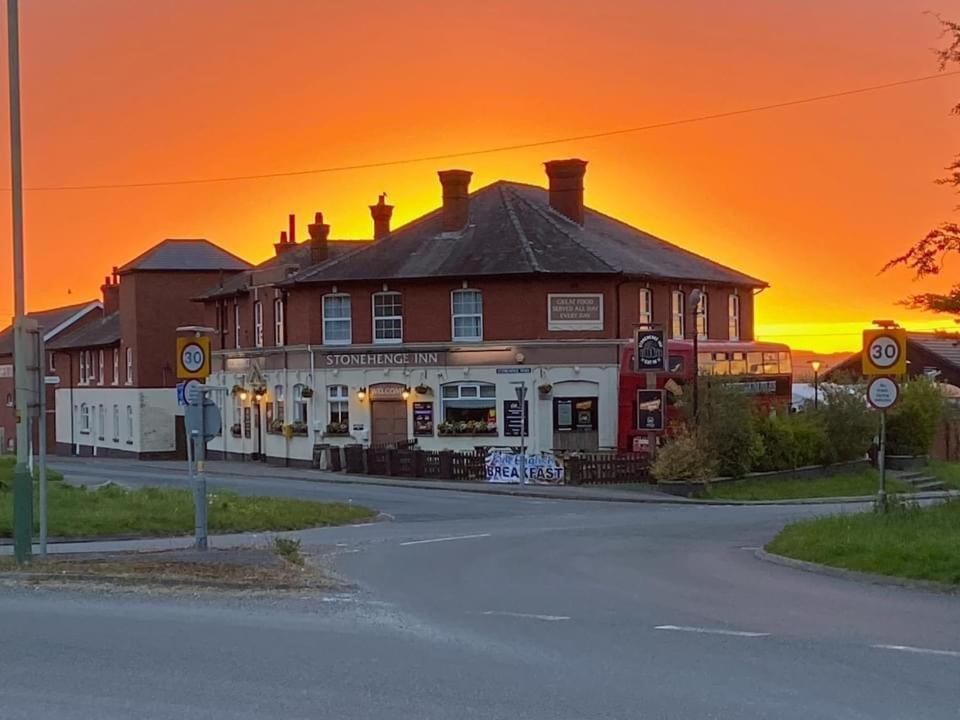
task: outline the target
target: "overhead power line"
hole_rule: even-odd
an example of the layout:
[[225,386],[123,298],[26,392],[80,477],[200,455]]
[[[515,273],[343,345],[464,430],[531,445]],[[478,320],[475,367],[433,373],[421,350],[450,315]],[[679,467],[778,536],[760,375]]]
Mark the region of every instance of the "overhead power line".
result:
[[72,185],[45,185],[26,187],[30,191],[69,191],[140,188],[219,183],[302,176],[378,168],[498,153],[636,133],[733,117],[791,107],[862,94],[960,75],[959,70],[946,72],[773,103],[659,122],[643,125],[584,134],[486,148],[365,163],[286,171],[241,175],[137,182]]

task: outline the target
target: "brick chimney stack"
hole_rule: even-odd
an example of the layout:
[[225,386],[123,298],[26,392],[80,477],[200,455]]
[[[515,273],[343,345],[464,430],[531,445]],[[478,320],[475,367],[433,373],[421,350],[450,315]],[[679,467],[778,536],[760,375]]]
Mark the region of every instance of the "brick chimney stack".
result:
[[308,225],[310,253],[310,264],[318,264],[325,261],[328,257],[328,239],[331,227],[323,222],[323,215],[320,211],[315,214],[315,222]]
[[119,310],[119,279],[115,271],[113,276],[105,276],[104,283],[101,287],[103,308],[103,313],[105,317]]
[[287,231],[280,231],[280,238],[278,242],[274,244],[276,255],[279,256],[295,247],[295,243],[289,242]]
[[583,183],[587,162],[579,159],[566,159],[546,162],[545,167],[549,182],[549,201],[551,208],[570,219],[577,224],[582,226],[584,218]]
[[439,171],[438,175],[442,186],[443,207],[442,214],[443,221],[442,226],[444,232],[455,232],[463,230],[467,225],[469,214],[469,194],[468,187],[473,172],[455,169],[451,170]]
[[292,244],[296,244],[296,218],[295,214],[289,214],[289,219],[288,242]]
[[374,232],[373,239],[376,241],[390,234],[390,223],[394,206],[385,204],[386,192],[379,195],[377,204],[369,207],[374,224]]

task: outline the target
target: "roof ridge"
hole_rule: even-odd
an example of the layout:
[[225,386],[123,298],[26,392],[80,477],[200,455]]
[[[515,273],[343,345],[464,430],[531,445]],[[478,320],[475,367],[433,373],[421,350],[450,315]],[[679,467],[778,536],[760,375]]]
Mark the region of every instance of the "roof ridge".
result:
[[529,261],[533,270],[539,272],[543,272],[543,268],[538,261],[518,219],[510,198],[507,194],[505,185],[499,185],[498,189],[503,203],[511,222],[518,234],[521,246]]
[[[536,204],[531,202],[523,197],[512,188],[511,193],[518,199],[540,215],[555,228],[578,246],[585,252],[593,257],[602,265],[615,272],[623,272],[623,267],[615,267],[589,247],[578,237],[562,225],[555,217],[558,213],[551,208],[550,211],[545,211]],[[576,225],[573,221],[561,215],[568,222]],[[577,227],[582,230],[581,225]]]

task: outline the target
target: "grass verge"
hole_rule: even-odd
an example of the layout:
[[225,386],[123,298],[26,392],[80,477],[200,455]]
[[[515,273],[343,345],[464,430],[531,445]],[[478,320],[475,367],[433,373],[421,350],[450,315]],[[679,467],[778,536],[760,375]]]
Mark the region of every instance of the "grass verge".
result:
[[923,507],[899,507],[884,515],[868,512],[832,516],[797,522],[787,526],[765,547],[769,552],[797,559],[863,572],[960,585],[960,502],[949,502],[939,505]]
[[[850,497],[871,495],[877,493],[879,478],[877,471],[870,470],[865,472],[806,479],[749,479],[726,483],[710,485],[702,496],[706,498],[736,500],[776,500],[833,497]],[[908,492],[911,488],[893,479],[887,476],[887,492]]]
[[[114,485],[108,485],[96,490],[53,482],[48,488],[48,532],[50,537],[65,538],[119,535],[154,536],[183,535],[192,533],[194,528],[194,511],[191,491],[183,489],[149,488],[130,490]],[[208,496],[208,525],[210,533],[251,532],[295,530],[313,527],[348,524],[368,520],[375,514],[366,507],[340,503],[323,503],[286,498],[243,496],[229,492],[216,491]],[[0,537],[10,537],[12,533],[12,492],[0,492]]]
[[929,465],[929,470],[936,478],[944,483],[950,489],[960,490],[960,463],[932,460]]

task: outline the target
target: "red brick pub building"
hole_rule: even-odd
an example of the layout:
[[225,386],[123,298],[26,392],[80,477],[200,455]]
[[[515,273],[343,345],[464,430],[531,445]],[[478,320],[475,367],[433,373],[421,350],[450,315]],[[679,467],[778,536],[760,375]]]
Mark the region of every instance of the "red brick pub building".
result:
[[[616,446],[619,352],[638,324],[661,323],[673,338],[752,341],[754,293],[766,284],[584,206],[585,161],[575,159],[546,162],[548,189],[504,180],[470,192],[470,171],[440,171],[441,207],[399,228],[390,229],[391,208],[382,198],[372,207],[374,241],[335,241],[319,212],[305,242],[297,244],[292,220],[272,259],[200,295],[206,325],[216,328],[213,383],[228,389],[222,396],[226,432],[209,445],[214,455],[263,458],[276,463],[309,463],[314,444],[377,444],[415,440],[426,449],[472,449],[477,446],[517,446],[524,416],[529,451],[608,448]],[[703,290],[706,299],[695,316],[686,305],[690,291]],[[526,387],[526,407],[521,410],[516,392]]]

